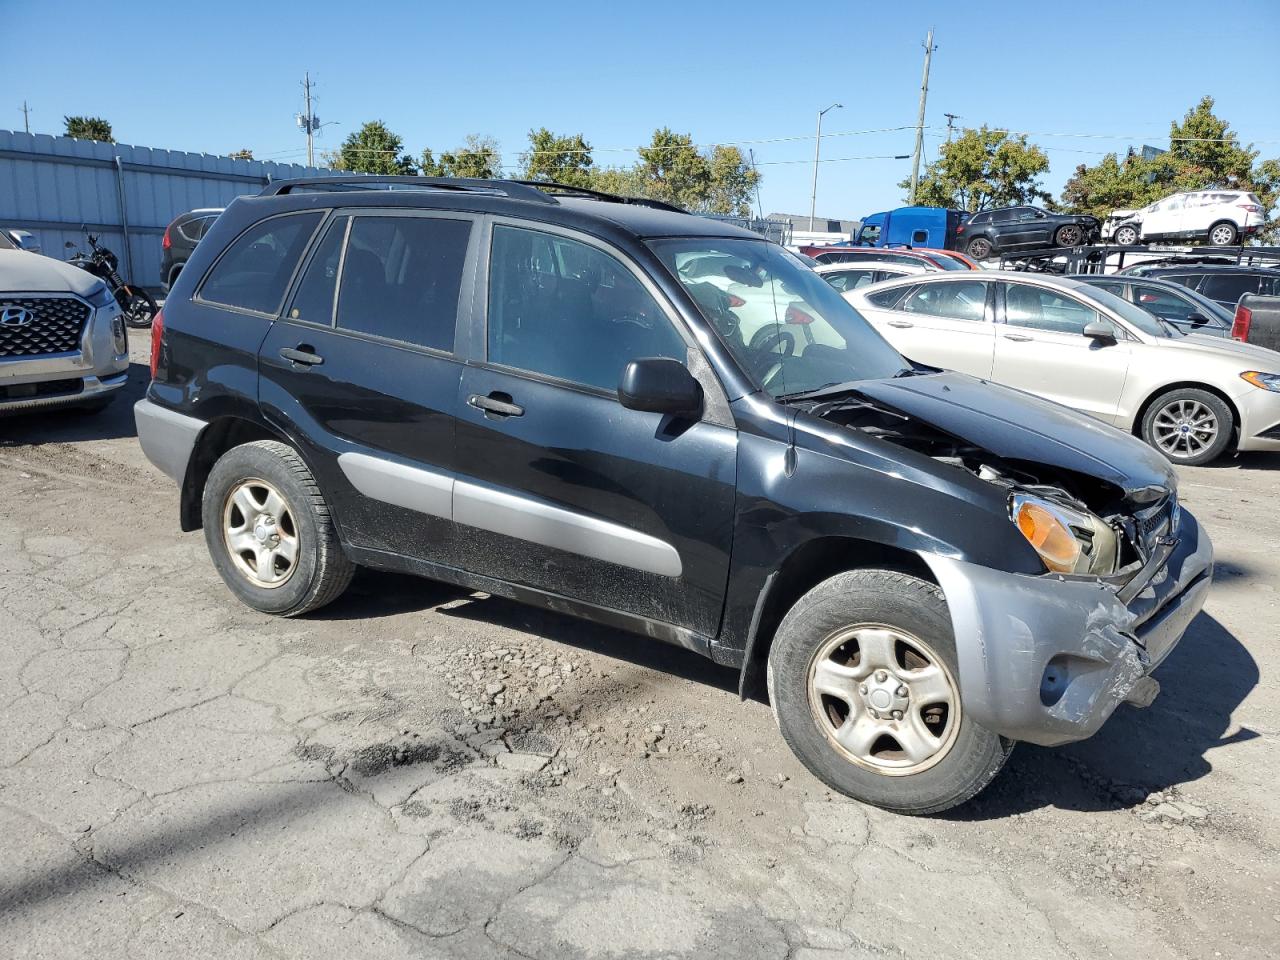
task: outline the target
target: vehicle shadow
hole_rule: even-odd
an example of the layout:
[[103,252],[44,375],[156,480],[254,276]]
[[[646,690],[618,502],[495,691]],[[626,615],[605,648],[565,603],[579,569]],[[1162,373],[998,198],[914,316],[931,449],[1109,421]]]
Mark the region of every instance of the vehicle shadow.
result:
[[361,569],[350,587],[339,600],[309,615],[308,619],[346,621],[433,609],[443,615],[521,632],[613,659],[731,692],[737,692],[738,671],[717,664],[694,651],[607,626],[436,581],[382,571]]
[[72,409],[40,410],[0,417],[0,447],[137,437],[132,406],[145,395],[150,379],[150,371],[146,364],[134,362],[130,364],[127,383],[115,392],[109,406],[100,412],[90,413]]
[[1148,794],[1195,781],[1212,771],[1212,750],[1260,736],[1244,726],[1228,735],[1233,712],[1259,681],[1259,669],[1249,651],[1213,617],[1201,612],[1171,656],[1155,673],[1162,691],[1152,705],[1144,710],[1122,705],[1100,732],[1090,739],[1054,750],[1021,743],[1014,751],[1003,774],[973,801],[943,816],[962,821],[988,821],[1047,806],[1080,811],[1118,810],[1140,805]]

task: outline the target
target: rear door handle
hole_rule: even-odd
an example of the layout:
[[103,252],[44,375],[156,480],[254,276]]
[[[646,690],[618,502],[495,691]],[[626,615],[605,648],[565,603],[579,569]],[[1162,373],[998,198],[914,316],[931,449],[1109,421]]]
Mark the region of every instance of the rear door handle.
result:
[[518,417],[524,415],[524,408],[507,400],[499,399],[492,395],[488,396],[472,395],[467,399],[468,404],[489,414],[493,414],[500,417]]
[[317,366],[324,362],[323,357],[314,352],[314,348],[307,344],[299,344],[297,348],[281,348],[278,355],[296,365],[309,366]]
[[1017,342],[1028,342],[1034,339],[1033,337],[1017,334],[1011,334],[1007,333],[1002,335],[1006,339]]
[[915,327],[913,323],[906,321],[890,320],[887,325],[897,328],[910,328]]

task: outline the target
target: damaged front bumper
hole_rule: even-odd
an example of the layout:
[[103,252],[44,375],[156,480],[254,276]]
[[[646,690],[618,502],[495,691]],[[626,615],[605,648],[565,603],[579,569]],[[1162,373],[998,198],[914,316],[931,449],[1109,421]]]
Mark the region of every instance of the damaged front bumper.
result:
[[1135,593],[1096,580],[1012,574],[933,554],[921,554],[939,582],[949,606],[955,633],[963,709],[980,725],[1007,738],[1050,746],[1087,738],[1096,732],[1122,701],[1147,706],[1159,688],[1148,675],[1169,654],[1205,602],[1213,572],[1213,546],[1192,515],[1183,510],[1176,541],[1163,566]]

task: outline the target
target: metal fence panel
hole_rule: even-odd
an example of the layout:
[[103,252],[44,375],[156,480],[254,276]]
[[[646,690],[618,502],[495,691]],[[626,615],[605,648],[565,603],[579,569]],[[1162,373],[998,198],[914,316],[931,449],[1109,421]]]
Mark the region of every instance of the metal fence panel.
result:
[[0,226],[28,230],[38,238],[46,255],[65,259],[67,241],[83,246],[82,224],[100,236],[103,243],[120,255],[122,273],[135,282],[154,288],[160,285],[161,242],[165,227],[179,214],[195,208],[224,206],[237,196],[256,193],[271,180],[332,174],[339,172],[293,164],[233,159],[228,157],[0,130]]

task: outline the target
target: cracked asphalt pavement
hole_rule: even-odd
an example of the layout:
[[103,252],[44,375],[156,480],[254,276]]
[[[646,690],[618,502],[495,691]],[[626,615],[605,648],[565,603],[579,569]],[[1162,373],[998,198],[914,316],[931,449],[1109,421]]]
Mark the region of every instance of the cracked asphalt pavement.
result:
[[735,675],[683,650],[428,581],[362,572],[345,598],[309,618],[281,622],[235,603],[209,564],[202,535],[177,531],[177,490],[146,463],[133,436],[131,405],[145,382],[145,335],[134,334],[135,384],[102,416],[61,414],[0,421],[0,953],[7,957],[464,958],[918,958],[1273,957],[1280,938],[1280,706],[1277,596],[1280,459],[1255,456],[1182,473],[1182,495],[1214,537],[1221,565],[1207,608],[1159,673],[1164,692],[1147,711],[1123,707],[1093,740],[1054,751],[1020,745],[999,781],[967,807],[930,820],[893,816],[831,794],[787,754],[765,703],[737,701]]

